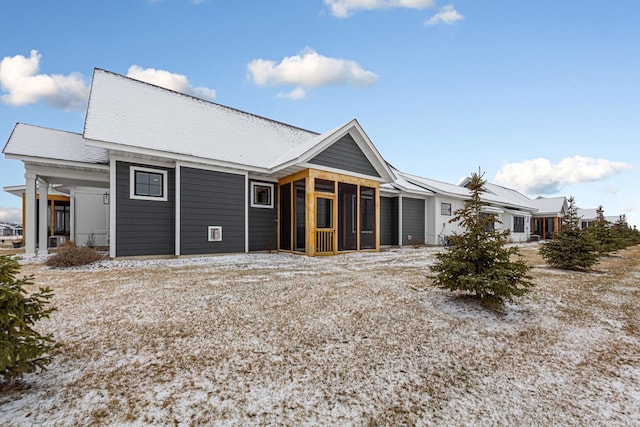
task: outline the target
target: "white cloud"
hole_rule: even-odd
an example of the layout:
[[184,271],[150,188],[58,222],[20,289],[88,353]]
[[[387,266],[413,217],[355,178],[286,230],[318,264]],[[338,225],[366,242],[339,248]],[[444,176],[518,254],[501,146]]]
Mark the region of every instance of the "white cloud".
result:
[[41,54],[36,50],[31,50],[29,58],[19,55],[11,57],[4,57],[0,63],[0,86],[6,94],[0,96],[3,103],[13,106],[20,106],[34,104],[41,100],[53,106],[67,110],[84,109],[86,105],[89,89],[82,76],[78,73],[72,73],[68,75],[49,74],[39,74]]
[[434,0],[324,0],[324,2],[330,9],[333,16],[340,18],[346,18],[350,16],[357,10],[369,10],[391,8],[426,9],[427,8],[434,7],[435,3]]
[[517,189],[527,194],[541,194],[545,195],[558,193],[562,186],[600,180],[626,170],[630,170],[632,166],[626,163],[580,156],[564,158],[558,164],[552,164],[547,158],[537,158],[518,163],[512,163],[503,165],[496,175],[495,182]]
[[306,98],[307,94],[305,90],[301,87],[297,87],[291,91],[286,93],[280,92],[277,95],[278,98],[285,98],[293,100],[300,100]]
[[216,98],[216,91],[205,87],[193,87],[186,76],[179,74],[172,73],[168,71],[151,68],[144,69],[136,65],[133,65],[128,69],[127,76],[132,78],[159,86],[179,92],[189,94],[195,96],[212,100]]
[[374,72],[364,70],[356,61],[329,57],[319,54],[312,49],[306,48],[296,56],[285,57],[278,65],[275,61],[260,59],[255,59],[248,64],[249,76],[255,85],[264,86],[288,85],[297,87],[286,96],[292,99],[301,99],[302,95],[306,95],[303,88],[315,88],[333,85],[344,85],[351,84],[362,87],[370,86],[376,82],[378,77]]
[[13,223],[22,224],[22,213],[21,209],[17,208],[13,208],[4,206],[0,206],[0,222],[9,223]]
[[437,25],[441,23],[451,25],[459,21],[464,19],[464,16],[457,11],[453,5],[446,5],[439,9],[437,14],[431,17],[425,21],[425,25],[431,26],[433,25]]

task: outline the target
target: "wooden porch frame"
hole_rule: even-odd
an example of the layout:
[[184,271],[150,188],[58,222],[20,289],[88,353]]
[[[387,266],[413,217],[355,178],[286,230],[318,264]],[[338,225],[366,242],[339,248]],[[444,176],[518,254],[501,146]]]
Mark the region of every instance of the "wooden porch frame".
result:
[[[379,251],[380,245],[380,194],[378,181],[314,169],[306,169],[278,180],[278,192],[282,185],[291,184],[290,213],[294,213],[295,196],[293,183],[301,179],[305,179],[305,253],[309,256],[338,254],[338,183],[357,185],[356,218],[357,239],[356,251]],[[333,199],[333,251],[321,254],[316,252],[316,223],[317,197]],[[360,208],[361,202],[360,187],[375,188],[375,249],[361,249],[361,234],[360,219],[361,213]],[[290,221],[290,239],[292,245],[290,250],[284,250],[280,248],[280,228],[281,206],[280,199],[278,199],[277,214],[277,244],[278,250],[295,253],[301,253],[293,250],[295,220]],[[315,191],[315,178],[332,181],[334,182],[334,193]]]

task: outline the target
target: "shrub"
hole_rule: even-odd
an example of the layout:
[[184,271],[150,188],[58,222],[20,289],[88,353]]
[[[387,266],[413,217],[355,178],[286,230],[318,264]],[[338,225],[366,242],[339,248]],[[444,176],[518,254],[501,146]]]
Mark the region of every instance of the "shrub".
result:
[[85,265],[93,262],[102,260],[108,257],[94,248],[76,246],[74,242],[69,241],[61,245],[57,253],[47,259],[46,264],[51,267],[68,267]]
[[43,335],[33,329],[33,325],[40,319],[48,317],[56,308],[46,306],[53,294],[49,288],[40,288],[38,292],[28,295],[24,287],[33,284],[33,276],[28,276],[21,279],[15,279],[20,268],[17,261],[7,256],[0,256],[0,377],[7,381],[18,378],[24,374],[42,370],[51,362],[50,352],[58,346],[54,341],[51,334]]
[[522,259],[517,247],[504,247],[509,235],[509,230],[502,231],[496,230],[491,225],[498,220],[496,213],[483,213],[482,209],[486,204],[480,197],[486,183],[479,174],[473,173],[470,183],[471,199],[465,202],[464,208],[457,211],[450,222],[458,222],[465,227],[465,232],[448,237],[452,244],[442,253],[436,254],[437,261],[430,269],[437,273],[435,281],[436,286],[453,291],[460,290],[471,293],[485,302],[501,305],[506,300],[510,301],[516,296],[520,296],[531,290],[533,283],[528,273],[530,268]]

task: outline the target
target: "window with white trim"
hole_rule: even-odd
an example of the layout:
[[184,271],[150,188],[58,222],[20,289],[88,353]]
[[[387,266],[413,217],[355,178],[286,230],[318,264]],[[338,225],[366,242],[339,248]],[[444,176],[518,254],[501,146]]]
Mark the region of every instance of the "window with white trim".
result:
[[525,217],[521,216],[514,216],[513,219],[513,232],[518,233],[523,233],[525,230]]
[[157,169],[135,166],[130,166],[130,199],[161,201],[167,201],[167,170]]
[[274,184],[270,183],[255,182],[251,182],[251,207],[258,208],[273,208],[274,206],[273,193],[274,195]]
[[441,215],[447,216],[451,216],[452,214],[452,207],[451,203],[441,203]]

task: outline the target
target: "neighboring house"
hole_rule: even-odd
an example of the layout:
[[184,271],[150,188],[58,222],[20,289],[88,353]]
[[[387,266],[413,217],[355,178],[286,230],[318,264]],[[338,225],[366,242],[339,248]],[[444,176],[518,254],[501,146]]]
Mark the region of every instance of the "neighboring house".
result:
[[558,231],[562,222],[562,219],[568,211],[568,203],[565,197],[546,198],[540,197],[531,200],[531,205],[538,210],[532,215],[532,235],[540,236],[538,237],[543,240],[552,238],[554,233]]
[[[111,257],[189,255],[275,250],[312,255],[334,254],[338,252],[379,250],[382,245],[437,244],[457,228],[445,226],[454,211],[462,206],[469,193],[466,188],[398,172],[383,159],[356,119],[320,134],[148,84],[97,68],[93,77],[83,135],[17,123],[3,151],[7,158],[24,161],[26,173],[24,192],[25,253],[47,252],[47,239],[56,233],[48,219],[47,198],[54,189],[69,196],[69,229],[64,232],[80,245],[91,235],[100,240],[98,246],[109,246]],[[515,227],[514,240],[528,240],[528,230],[521,231],[519,216],[528,217],[534,209],[510,190],[495,186],[485,197],[506,228]]]
[[0,236],[9,236],[13,235],[13,226],[9,224],[1,223],[0,224]]
[[585,229],[592,225],[592,224],[596,222],[598,217],[597,208],[593,208],[587,209],[577,208],[576,213],[579,219],[580,223],[580,228]]

